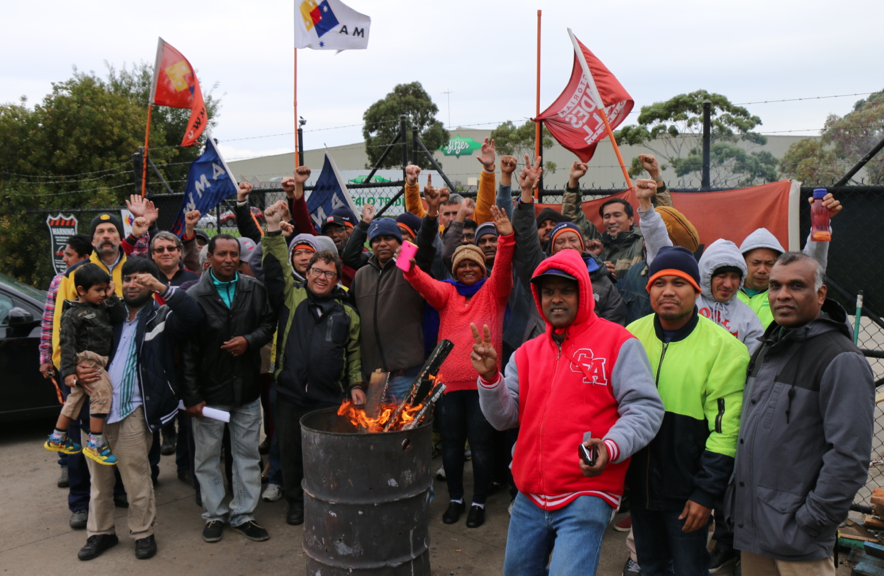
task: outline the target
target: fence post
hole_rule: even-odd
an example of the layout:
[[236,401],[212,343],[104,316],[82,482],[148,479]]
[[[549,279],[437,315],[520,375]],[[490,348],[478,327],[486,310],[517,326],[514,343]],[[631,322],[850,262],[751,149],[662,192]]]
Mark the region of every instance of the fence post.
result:
[[411,163],[417,166],[419,157],[418,154],[418,148],[417,144],[418,134],[418,129],[417,125],[412,125],[412,158]]
[[400,115],[400,136],[402,143],[402,165],[403,181],[407,180],[406,168],[408,164],[408,155],[406,115]]
[[707,100],[703,102],[703,136],[702,140],[703,148],[703,159],[701,189],[706,190],[711,189],[710,166],[711,140],[711,102]]
[[133,167],[133,179],[136,194],[141,195],[142,188],[143,164],[143,147],[139,147],[137,151],[132,155]]

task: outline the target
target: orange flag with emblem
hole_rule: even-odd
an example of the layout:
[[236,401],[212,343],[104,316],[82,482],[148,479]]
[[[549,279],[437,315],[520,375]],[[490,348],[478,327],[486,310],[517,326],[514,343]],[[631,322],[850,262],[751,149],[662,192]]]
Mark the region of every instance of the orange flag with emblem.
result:
[[150,96],[150,103],[163,106],[191,109],[191,115],[181,145],[186,147],[194,144],[206,127],[208,118],[199,83],[193,68],[187,59],[176,49],[159,38],[153,79]]

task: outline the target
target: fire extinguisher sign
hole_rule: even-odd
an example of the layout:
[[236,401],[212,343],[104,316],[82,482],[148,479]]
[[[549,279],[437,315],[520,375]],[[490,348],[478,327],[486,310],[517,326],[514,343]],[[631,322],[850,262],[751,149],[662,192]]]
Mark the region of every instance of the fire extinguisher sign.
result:
[[53,265],[56,274],[60,274],[66,270],[66,265],[63,260],[64,250],[70,237],[77,233],[77,220],[74,215],[66,216],[59,214],[55,216],[47,216],[46,222],[50,232]]

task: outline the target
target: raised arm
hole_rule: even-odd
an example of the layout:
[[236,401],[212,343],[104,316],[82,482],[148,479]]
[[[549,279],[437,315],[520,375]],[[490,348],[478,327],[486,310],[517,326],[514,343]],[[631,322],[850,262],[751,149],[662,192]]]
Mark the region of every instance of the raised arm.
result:
[[579,179],[586,174],[588,167],[586,163],[577,161],[573,162],[569,172],[569,182],[563,195],[562,208],[562,215],[579,226],[588,240],[600,240],[602,236],[595,225],[587,219],[582,209],[582,196],[579,185]]
[[[815,259],[819,262],[824,272],[827,267],[827,261],[829,246],[832,242],[816,242],[811,239],[811,234],[809,234],[803,252]],[[823,206],[828,209],[830,219],[839,213],[843,208],[840,201],[836,200],[832,194],[828,193],[822,200]],[[813,197],[807,198],[811,204],[813,203]]]
[[236,224],[240,236],[251,239],[256,243],[260,243],[263,233],[253,216],[249,207],[248,198],[252,190],[252,185],[247,182],[241,182],[238,187],[237,194],[237,200],[234,210]]
[[[421,202],[418,178],[421,171],[420,167],[413,165],[408,165],[406,169],[405,200],[405,206],[407,211],[423,219],[426,212]],[[428,185],[430,185],[430,179],[428,176]]]
[[416,260],[412,257],[412,265],[409,271],[404,273],[404,277],[411,285],[414,289],[418,291],[428,304],[438,311],[444,308],[454,288],[451,284],[435,280],[427,273],[422,270],[416,264]]
[[638,211],[640,219],[639,228],[644,238],[648,265],[652,262],[661,248],[673,245],[662,217],[654,208],[652,202],[656,194],[656,181],[647,179],[635,180],[636,193],[639,203]]
[[467,198],[461,203],[455,216],[449,226],[450,226],[443,239],[443,247],[441,257],[444,264],[450,271],[451,268],[451,260],[456,249],[462,244],[464,225],[465,220],[474,214],[475,209],[475,205],[472,200]]
[[375,209],[372,204],[365,204],[362,209],[362,219],[353,229],[343,251],[342,256],[343,264],[357,270],[366,264],[370,258],[370,254],[365,253],[364,247],[367,237],[367,232],[370,224],[374,217]]
[[285,192],[289,202],[289,207],[294,224],[298,233],[310,234],[315,236],[319,234],[313,223],[307,208],[304,191],[304,184],[309,178],[311,174],[310,168],[303,166],[299,166],[294,172],[294,177],[290,177],[283,180],[281,184]]
[[488,283],[493,294],[497,295],[502,303],[507,302],[513,289],[512,258],[515,245],[515,238],[512,224],[506,216],[505,212],[494,205],[491,209],[491,215],[498,234],[498,246],[490,277]]
[[483,167],[483,169],[480,175],[474,218],[478,225],[488,222],[492,220],[490,209],[495,200],[495,188],[496,186],[495,167],[496,154],[494,145],[494,141],[486,137],[482,145],[480,155],[476,158]]
[[264,273],[264,282],[271,307],[275,310],[280,310],[286,299],[295,286],[288,262],[289,255],[287,243],[281,233],[280,224],[284,201],[280,201],[265,209],[265,219],[268,229],[267,233],[261,240],[261,246],[263,251],[262,266]]
[[516,245],[513,260],[514,266],[517,274],[524,287],[530,292],[531,288],[530,283],[534,270],[546,256],[543,251],[538,237],[533,200],[533,188],[542,171],[539,156],[535,161],[534,168],[531,167],[528,155],[525,155],[526,166],[519,175],[519,182],[521,190],[521,196],[520,201],[514,210],[513,225]]
[[517,166],[516,159],[510,155],[501,156],[500,162],[501,168],[501,175],[496,198],[496,205],[506,212],[508,218],[512,220],[513,216],[512,181],[512,175]]
[[203,272],[199,264],[199,258],[200,248],[196,240],[196,236],[194,230],[197,223],[201,216],[199,210],[193,210],[185,214],[185,232],[182,238],[183,249],[182,256],[184,267],[199,274]]
[[519,423],[519,376],[515,353],[511,356],[505,369],[506,379],[498,372],[498,356],[492,345],[490,331],[487,325],[483,326],[481,336],[475,324],[470,324],[475,342],[470,357],[473,366],[479,374],[478,385],[480,408],[484,416],[493,427],[500,431],[517,427]]

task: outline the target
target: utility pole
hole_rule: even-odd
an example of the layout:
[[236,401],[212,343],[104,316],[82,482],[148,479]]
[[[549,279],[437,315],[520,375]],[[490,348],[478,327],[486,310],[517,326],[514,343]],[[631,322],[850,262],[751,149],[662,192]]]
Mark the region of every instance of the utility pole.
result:
[[449,90],[445,91],[447,92],[443,92],[447,97],[448,119],[448,127],[449,131],[451,129],[450,108],[450,94],[453,93]]

